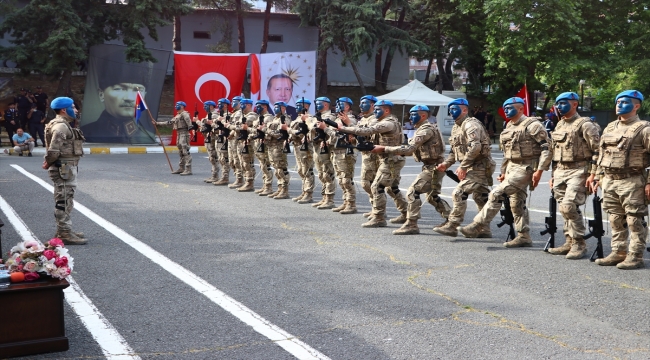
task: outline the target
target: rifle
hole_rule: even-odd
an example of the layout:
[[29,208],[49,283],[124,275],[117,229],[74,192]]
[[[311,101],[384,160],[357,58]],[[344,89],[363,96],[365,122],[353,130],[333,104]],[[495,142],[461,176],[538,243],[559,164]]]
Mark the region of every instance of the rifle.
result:
[[496,225],[500,228],[505,225],[509,225],[509,230],[508,235],[506,239],[506,242],[515,238],[516,234],[514,228],[514,217],[511,210],[509,197],[504,194],[503,196],[504,198],[503,207],[500,211],[502,222]]
[[[322,141],[320,154],[324,154],[329,153],[329,149],[326,142],[326,135],[323,129],[316,127],[315,130],[317,135],[313,138],[313,142]],[[334,123],[335,128],[339,126],[334,122],[328,119],[322,119],[322,116],[320,112],[316,112],[316,118],[318,122],[320,122],[325,121],[329,126],[333,126],[329,122]]]
[[[230,135],[230,129],[226,128],[222,122],[218,120],[218,128],[222,133],[221,137],[223,140],[223,145],[220,150],[228,150],[228,138]],[[227,109],[226,110],[226,121],[230,120],[230,116]],[[223,116],[224,112],[223,110],[220,110],[220,116]]]
[[598,258],[602,258],[604,257],[602,241],[602,237],[604,233],[602,218],[601,200],[597,194],[595,194],[592,201],[594,213],[594,220],[588,220],[588,225],[591,232],[584,236],[584,241],[594,236],[597,240],[597,246],[594,252],[590,258],[590,261],[594,262]]
[[[195,121],[190,121],[192,122],[192,126],[189,130],[194,133],[193,134],[191,140],[191,142],[196,142],[198,139],[198,135],[197,131],[199,128],[198,123],[197,125]],[[194,118],[198,118],[199,112],[197,103],[195,102]]]
[[[212,130],[212,126],[209,124],[205,122],[203,122],[202,127],[201,125],[200,131],[204,136],[205,143],[210,143],[211,139]],[[208,110],[207,114],[207,118],[208,120],[212,120],[212,113]]]
[[545,218],[545,223],[546,229],[540,232],[540,235],[544,235],[548,234],[549,238],[543,250],[547,253],[549,248],[555,248],[555,234],[557,230],[556,219],[557,221],[557,202],[554,196],[553,190],[551,191],[551,195],[549,199],[549,216]]
[[[290,146],[288,139],[289,139],[289,135],[287,130],[280,130],[281,135],[282,133],[281,140],[285,142],[284,143],[283,153],[291,153]],[[283,113],[280,117],[281,124],[284,125],[286,120],[286,117]]]
[[[256,152],[260,153],[264,153],[265,151],[265,145],[264,141],[265,137],[265,133],[262,131],[258,129],[255,137],[253,138],[256,140],[260,140],[260,143],[256,151]],[[264,123],[264,116],[263,114],[259,114],[259,126],[262,126]]]
[[[240,134],[239,137],[235,140],[239,141],[243,141],[244,142],[243,147],[241,151],[242,154],[247,154],[249,153],[248,146],[248,140],[249,132],[250,131],[241,129],[239,130]],[[245,114],[244,116],[242,113],[242,125],[246,124]]]
[[446,170],[445,173],[448,177],[457,183],[460,183],[461,180],[458,177],[452,170]]

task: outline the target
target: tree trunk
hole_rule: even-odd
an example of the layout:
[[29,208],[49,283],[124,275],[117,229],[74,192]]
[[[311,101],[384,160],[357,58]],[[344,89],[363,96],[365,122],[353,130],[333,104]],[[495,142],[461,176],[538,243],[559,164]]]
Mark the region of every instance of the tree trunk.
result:
[[318,54],[316,74],[316,89],[317,95],[322,96],[327,95],[327,81],[328,83],[327,74],[327,49],[321,49],[322,35],[321,29],[319,29],[318,40]]
[[437,75],[438,80],[436,86],[436,90],[440,93],[442,93],[444,81],[444,77],[446,77],[443,61],[443,57],[440,55],[441,56],[437,56],[436,63],[438,71],[438,77]]
[[556,85],[558,84],[554,84],[552,85],[551,85],[548,91],[545,95],[545,100],[543,108],[544,110],[548,109],[548,104],[552,97],[549,95],[554,93],[557,86]]
[[66,96],[69,91],[71,82],[72,71],[70,70],[66,70],[61,74],[55,95],[54,94],[53,98],[64,96]]
[[266,0],[266,4],[264,21],[263,28],[263,35],[262,44],[261,48],[260,53],[266,53],[268,44],[269,26],[271,9],[273,5],[273,0]]
[[449,90],[453,91],[454,90],[453,83],[453,75],[452,68],[453,62],[452,51],[450,51],[450,54],[446,61],[445,68],[445,81],[443,84],[443,90]]
[[[350,60],[350,64],[353,70],[359,84],[360,89],[363,94],[366,94],[366,91],[364,83],[356,63]],[[345,52],[348,59],[351,58],[351,55],[348,47],[345,42],[346,41],[341,41],[343,49]]]
[[[396,48],[392,47],[388,51],[383,67],[381,80],[385,90],[388,83],[388,79],[390,72],[392,64],[392,60],[394,56]],[[400,29],[403,27],[404,19],[405,19],[406,7],[404,6],[401,11],[398,19],[397,28]]]
[[242,4],[242,0],[235,0],[237,18],[238,26],[238,43],[239,47],[238,49],[239,53],[246,53],[245,42],[244,24],[243,17]]
[[173,43],[173,50],[176,51],[181,51],[181,21],[180,16],[174,16],[173,23],[173,37],[172,41]]
[[382,67],[383,53],[383,49],[379,48],[380,40],[377,43],[377,48],[375,58],[375,88],[377,92],[381,93],[385,92],[385,85],[382,81]]
[[433,56],[429,61],[427,65],[427,67],[425,75],[424,84],[426,85],[430,84],[430,76],[432,65],[434,60]]

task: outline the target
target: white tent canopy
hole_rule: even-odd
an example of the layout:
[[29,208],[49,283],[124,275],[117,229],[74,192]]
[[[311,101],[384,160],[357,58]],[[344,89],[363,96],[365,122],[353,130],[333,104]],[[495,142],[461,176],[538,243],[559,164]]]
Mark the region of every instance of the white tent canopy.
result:
[[390,93],[378,97],[379,100],[388,100],[397,105],[419,105],[417,104],[432,106],[445,106],[454,99],[443,95],[430,89],[417,80],[413,80],[406,85]]

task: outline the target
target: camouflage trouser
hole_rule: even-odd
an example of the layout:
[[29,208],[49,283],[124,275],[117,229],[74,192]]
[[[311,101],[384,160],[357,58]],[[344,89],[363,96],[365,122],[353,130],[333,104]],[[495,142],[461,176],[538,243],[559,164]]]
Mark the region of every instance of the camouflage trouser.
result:
[[553,175],[553,187],[554,197],[557,201],[559,211],[562,215],[564,219],[563,233],[573,238],[582,238],[585,233],[585,227],[583,218],[581,213],[579,207],[585,204],[587,196],[587,191],[585,184],[588,174],[584,168],[565,170],[556,168]]
[[528,234],[530,230],[529,225],[529,213],[526,204],[527,195],[526,191],[532,179],[533,169],[529,166],[510,163],[507,168],[504,181],[491,191],[488,197],[488,201],[480,212],[475,216],[474,221],[487,226],[500,210],[504,199],[504,195],[509,196],[510,204],[514,219],[515,230],[519,233]]
[[309,148],[305,151],[298,150],[300,146],[294,146],[294,151],[296,159],[297,171],[302,181],[302,191],[304,192],[313,193],[315,186],[314,170],[313,169],[314,166],[313,153],[311,148]]
[[356,161],[356,153],[350,155],[346,155],[346,150],[336,150],[331,153],[331,159],[341,188],[343,192],[343,200],[350,202],[356,202],[356,191],[353,180]]
[[379,167],[375,178],[371,186],[373,196],[372,207],[373,205],[372,215],[376,217],[385,217],[387,200],[386,195],[386,190],[391,189],[389,193],[395,202],[397,208],[401,213],[406,213],[408,208],[407,203],[399,189],[399,183],[401,179],[400,173],[405,164],[405,160],[400,157],[386,157],[381,159]]
[[192,159],[190,152],[190,137],[189,132],[183,131],[177,131],[177,147],[179,151],[180,160],[179,162],[179,166],[182,170],[186,167],[191,167]]
[[230,171],[229,155],[229,151],[227,150],[221,150],[225,143],[215,143],[215,147],[217,152],[218,157],[218,161],[221,167],[222,175],[222,177],[228,178]]
[[277,179],[279,188],[283,188],[288,187],[290,179],[289,173],[288,171],[287,154],[283,152],[283,144],[282,143],[269,146],[268,143],[266,147],[267,149],[269,158],[271,165],[274,169],[275,175]]
[[[254,165],[254,153],[255,149],[250,144],[246,146],[246,141],[239,141],[237,153],[238,157],[238,161],[241,167],[242,174],[245,181],[253,181],[256,173]],[[243,147],[247,147],[248,152],[245,154],[242,153]]]
[[229,164],[232,169],[236,179],[243,179],[243,173],[241,164],[239,154],[240,141],[238,141],[233,138],[228,140],[228,154]]
[[329,153],[321,154],[320,153],[321,148],[318,146],[314,146],[313,153],[314,151],[314,158],[317,170],[318,170],[318,177],[322,184],[322,188],[321,195],[334,195],[336,190],[335,177],[335,173],[333,165],[331,161]]
[[447,202],[439,197],[441,190],[442,181],[444,177],[444,173],[435,169],[436,165],[423,165],[422,171],[411,185],[407,191],[408,207],[407,219],[412,220],[417,220],[420,216],[420,211],[422,206],[422,202],[420,198],[420,194],[426,194],[427,200],[443,218],[448,218],[451,208]]
[[218,158],[217,151],[215,147],[214,141],[210,142],[206,142],[205,144],[206,150],[208,154],[208,159],[211,164],[211,173],[213,178],[218,178],[219,176],[219,163]]
[[452,194],[453,208],[448,218],[450,222],[461,224],[463,222],[467,207],[467,200],[470,194],[472,195],[473,199],[477,206],[479,212],[481,212],[488,199],[490,189],[488,185],[487,176],[484,169],[478,170],[469,169],[467,173],[466,178],[457,185]]
[[376,175],[379,164],[379,159],[377,155],[369,152],[362,152],[362,160],[361,173],[360,178],[361,186],[368,195],[371,201],[373,197],[371,187],[373,181]]
[[646,246],[647,226],[642,218],[648,214],[648,209],[644,192],[646,180],[644,175],[639,175],[619,180],[611,179],[606,174],[602,180],[603,196],[603,209],[608,215],[612,231],[611,242],[611,247],[613,252],[619,251],[622,252],[626,250],[626,245],[628,234],[630,238],[629,249],[630,253],[642,254]]
[[71,161],[67,166],[68,179],[64,180],[61,175],[58,167],[51,166],[48,171],[49,176],[53,183],[54,189],[54,193],[55,209],[54,213],[57,226],[57,233],[61,234],[72,231],[72,225],[70,217],[70,213],[72,212],[74,205],[73,199],[77,184],[76,175],[77,177],[77,167]]
[[257,152],[257,148],[259,147],[259,141],[256,141],[255,151],[255,155],[259,162],[260,170],[262,173],[262,178],[263,184],[268,186],[272,185],[273,175],[271,171],[271,164],[266,150],[263,152]]

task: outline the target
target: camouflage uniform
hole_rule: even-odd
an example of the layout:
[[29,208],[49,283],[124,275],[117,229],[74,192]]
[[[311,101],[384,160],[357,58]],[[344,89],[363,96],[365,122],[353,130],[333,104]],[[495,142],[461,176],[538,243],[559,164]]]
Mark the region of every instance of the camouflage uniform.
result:
[[[371,185],[376,175],[379,164],[379,155],[366,151],[361,152],[362,158],[361,171],[360,178],[361,186],[368,195],[372,206],[373,198],[371,189]],[[369,127],[376,124],[377,120],[373,112],[371,112],[365,116],[363,116],[356,126],[360,127]],[[377,144],[376,135],[372,135],[372,139],[374,144]],[[363,213],[364,217],[368,217],[373,213],[371,211],[367,213]]]
[[255,150],[252,146],[249,140],[250,132],[255,133],[255,129],[253,127],[254,122],[257,118],[257,114],[251,111],[250,113],[244,114],[236,124],[237,133],[236,136],[239,137],[241,133],[242,126],[245,122],[248,127],[248,136],[243,140],[238,141],[238,149],[237,153],[242,170],[245,183],[241,187],[237,188],[238,191],[243,192],[254,191],[254,181],[256,172],[254,165],[254,156]]
[[313,144],[309,140],[307,134],[302,134],[299,123],[302,122],[300,113],[297,118],[291,123],[290,134],[290,138],[294,146],[294,152],[296,159],[297,171],[302,181],[302,194],[293,200],[299,203],[309,203],[313,202],[312,198],[315,185],[314,168]]
[[184,110],[185,111],[180,112],[170,120],[165,122],[157,122],[156,125],[167,126],[172,125],[173,129],[177,131],[177,147],[179,151],[180,160],[179,163],[179,169],[173,172],[173,174],[190,175],[192,174],[192,158],[190,154],[190,139],[189,130],[192,126],[191,118],[188,112]]
[[[215,185],[228,185],[229,181],[230,166],[229,157],[228,145],[226,142],[225,136],[220,136],[223,130],[217,130],[217,124],[213,122],[214,136],[216,136],[215,147],[217,154],[218,162],[221,168],[221,176],[219,180],[213,183]],[[218,117],[213,116],[213,119],[218,119],[219,123],[223,121],[222,117]]]
[[[310,132],[310,138],[313,143],[313,151],[316,167],[318,171],[318,177],[322,185],[322,191],[321,189],[322,199],[311,206],[321,209],[330,209],[334,207],[333,199],[336,189],[335,177],[336,175],[333,165],[331,161],[330,153],[333,147],[328,145],[329,152],[325,153],[321,153],[321,151],[327,144],[325,139],[314,141],[317,133],[318,122],[316,117],[311,117],[307,120]],[[330,110],[328,110],[321,113],[321,118],[327,118],[334,121],[335,117]]]
[[[262,173],[263,188],[254,191],[261,196],[266,196],[273,193],[272,187],[273,175],[271,171],[271,164],[264,139],[253,140],[253,139],[257,134],[257,129],[260,125],[260,120],[261,118],[264,125],[273,120],[273,116],[268,113],[264,115],[258,115],[257,119],[253,122],[253,126],[249,131],[249,140],[253,141],[255,155],[259,162],[260,170]],[[263,143],[264,145],[264,151],[260,152],[258,150]]]
[[[400,173],[405,164],[404,156],[383,153],[378,155],[380,163],[376,176],[371,186],[371,190],[373,195],[373,209],[370,221],[363,224],[364,227],[382,227],[387,225],[385,217],[386,213],[386,189],[391,188],[390,194],[393,198],[396,204],[398,210],[402,213],[402,217],[406,217],[408,206],[406,201],[400,192],[399,185],[401,178]],[[397,146],[401,144],[402,140],[402,130],[398,119],[390,113],[382,118],[377,120],[377,124],[366,127],[344,127],[342,131],[368,137],[369,136],[378,135],[378,141],[379,145],[388,146]]]
[[587,196],[586,180],[589,174],[596,174],[596,163],[598,156],[600,138],[598,128],[592,123],[588,117],[581,117],[577,112],[571,118],[562,117],[551,136],[553,141],[553,191],[554,197],[557,201],[559,210],[565,220],[563,230],[566,241],[562,247],[548,249],[549,253],[565,255],[569,259],[580,259],[586,254],[586,245],[583,236],[585,232],[585,225],[579,207],[585,204]]
[[494,218],[501,208],[504,200],[504,195],[509,196],[510,205],[514,217],[515,229],[519,235],[512,240],[503,244],[507,247],[532,246],[532,240],[530,234],[528,210],[525,205],[527,196],[526,190],[531,182],[533,173],[537,170],[548,170],[552,157],[552,152],[549,147],[547,132],[538,118],[529,118],[523,115],[516,119],[510,120],[500,136],[500,143],[504,151],[504,161],[501,167],[501,174],[505,175],[504,181],[490,192],[487,203],[474,219],[473,223],[459,230],[467,237],[481,237],[489,226],[489,222]]
[[419,233],[417,222],[420,217],[420,212],[422,205],[420,194],[426,194],[428,202],[440,213],[442,217],[447,218],[451,209],[447,202],[439,197],[444,173],[435,169],[436,165],[442,162],[445,148],[444,141],[437,127],[425,119],[416,124],[416,131],[408,145],[386,147],[384,151],[387,155],[408,155],[412,154],[416,161],[424,164],[420,173],[408,189],[407,196],[408,202],[407,221],[400,229],[393,231],[395,235],[408,234],[415,234]]
[[[488,195],[493,184],[492,174],[495,170],[496,164],[491,156],[490,138],[485,128],[479,120],[472,117],[465,116],[456,119],[449,139],[451,150],[443,164],[448,169],[456,162],[460,162],[460,167],[467,172],[466,177],[457,185],[452,194],[453,206],[447,222],[433,229],[437,232],[446,235],[457,236],[457,228],[463,221],[467,206],[467,199],[471,193],[480,213],[488,199]],[[488,226],[482,234],[491,236]]]
[[230,131],[230,135],[228,138],[228,155],[230,163],[230,166],[233,170],[236,179],[234,183],[228,185],[229,188],[238,188],[244,185],[243,170],[240,155],[241,147],[240,140],[236,140],[239,136],[239,129],[243,115],[242,111],[240,109],[235,111],[232,115],[228,126],[227,126]]
[[281,140],[282,134],[280,131],[282,123],[281,122],[281,116],[285,116],[285,120],[287,115],[277,115],[268,123],[264,124],[265,128],[264,131],[266,135],[265,141],[269,159],[272,167],[273,166],[278,183],[278,190],[267,197],[278,199],[285,199],[289,198],[288,189],[290,178],[288,169],[287,154],[283,152],[284,146],[284,141]]
[[[331,161],[334,167],[341,188],[343,192],[343,205],[333,209],[334,212],[339,212],[343,214],[352,214],[357,212],[356,203],[356,190],[354,184],[354,173],[357,156],[353,149],[352,154],[348,154],[348,149],[335,148],[337,131],[328,126],[325,130],[329,137],[329,145],[331,157]],[[351,114],[347,114],[349,121],[349,126],[356,126],[357,122],[355,117]],[[337,116],[335,122],[342,126],[346,126]]]
[[211,164],[211,177],[203,180],[208,183],[213,183],[219,180],[220,165],[219,164],[215,140],[216,137],[213,125],[207,123],[213,119],[217,119],[219,113],[212,112],[209,118],[207,117],[198,121],[199,128],[204,138],[204,144],[206,148],[208,155],[208,159]]
[[46,151],[45,160],[49,165],[48,174],[53,183],[54,187],[55,213],[54,213],[57,226],[57,235],[67,244],[82,244],[86,241],[73,232],[70,216],[74,205],[74,195],[77,184],[77,168],[79,160],[83,153],[82,144],[84,139],[79,129],[72,129],[68,123],[68,118],[58,114],[54,119],[47,124],[45,130]]
[[[650,183],[647,169],[650,165],[650,124],[646,121],[641,120],[636,115],[626,119],[620,118],[607,126],[602,135],[600,144],[601,148],[598,161],[598,171],[603,191],[603,209],[608,215],[612,230],[611,241],[612,252],[607,258],[595,260],[598,265],[616,265],[620,268],[627,269],[643,267],[643,253],[646,247],[647,225],[643,218],[649,214],[644,190],[646,185]],[[630,239],[629,246],[626,246],[628,235]]]

